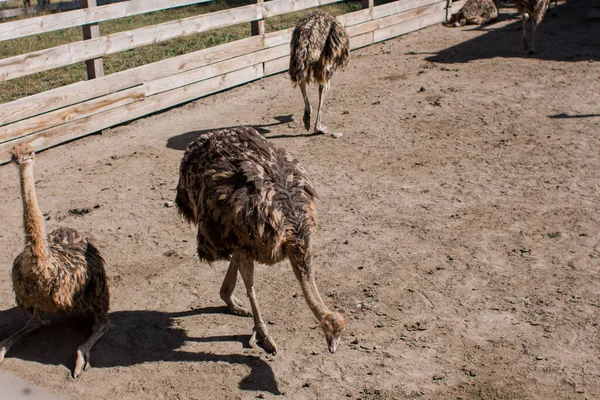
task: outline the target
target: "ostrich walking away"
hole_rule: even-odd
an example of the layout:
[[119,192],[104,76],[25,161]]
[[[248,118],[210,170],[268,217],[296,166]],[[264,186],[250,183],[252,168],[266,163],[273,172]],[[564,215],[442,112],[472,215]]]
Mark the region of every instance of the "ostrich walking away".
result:
[[33,315],[21,330],[0,343],[0,363],[12,345],[26,335],[37,330],[48,322],[41,320],[41,313],[54,313],[59,312],[78,317],[90,317],[94,322],[92,335],[87,341],[78,347],[73,377],[77,378],[89,365],[91,348],[109,328],[110,323],[107,317],[109,306],[109,296],[103,260],[97,248],[76,231],[69,228],[57,228],[46,237],[42,213],[38,205],[35,189],[33,173],[34,153],[29,144],[19,144],[11,150],[13,161],[18,165],[21,187],[25,236],[25,248],[13,262],[12,277],[17,305]]
[[448,26],[458,27],[463,26],[467,24],[482,25],[495,20],[498,18],[498,9],[494,0],[468,0],[460,10],[460,11],[453,15],[449,21],[444,24]]
[[[516,0],[516,6],[521,16],[523,23],[523,30],[522,34],[523,46],[525,51],[529,50],[530,55],[535,53],[535,40],[537,28],[542,21],[549,5],[549,0]],[[532,37],[530,46],[528,45],[526,29],[528,19],[532,19]],[[556,9],[556,2],[555,7]]]
[[315,128],[316,132],[326,132],[326,127],[322,125],[321,120],[324,97],[330,85],[330,80],[334,72],[339,68],[344,68],[349,60],[349,38],[343,26],[332,16],[324,12],[316,11],[302,18],[294,29],[290,45],[290,58],[289,73],[293,84],[300,86],[305,104],[303,120],[306,131],[310,129],[312,109],[306,90],[306,85],[315,81],[319,86],[319,100]]
[[[215,131],[201,136],[195,141],[189,144],[181,162],[176,201],[179,211],[187,221],[198,226],[197,249],[199,257],[210,262],[218,260],[231,259],[220,293],[232,313],[254,317],[254,329],[250,342],[251,347],[260,340],[267,351],[276,353],[276,347],[261,316],[253,283],[254,261],[272,265],[288,257],[307,303],[324,331],[330,352],[334,353],[345,325],[344,316],[328,309],[321,298],[315,283],[312,259],[312,235],[316,227],[315,192],[305,170],[293,156],[283,150],[272,145],[251,127],[238,127]],[[252,308],[252,313],[243,308],[234,294],[238,273],[242,276]]]

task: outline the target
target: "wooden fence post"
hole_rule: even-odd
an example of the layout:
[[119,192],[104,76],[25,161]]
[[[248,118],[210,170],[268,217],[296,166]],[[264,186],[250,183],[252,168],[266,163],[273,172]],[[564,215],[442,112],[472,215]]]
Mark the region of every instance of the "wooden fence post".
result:
[[[265,31],[265,23],[264,18],[260,20],[251,22],[251,33],[253,36],[260,35],[264,35]],[[258,4],[262,4],[264,0],[256,0],[257,5]]]
[[[86,60],[86,64],[88,79],[93,79],[98,78],[104,76],[103,61],[101,57],[93,59],[89,60]],[[83,39],[88,40],[94,38],[100,37],[100,31],[98,22],[93,24],[85,25],[82,26],[83,32]],[[88,8],[97,6],[97,0],[80,0],[80,8]]]

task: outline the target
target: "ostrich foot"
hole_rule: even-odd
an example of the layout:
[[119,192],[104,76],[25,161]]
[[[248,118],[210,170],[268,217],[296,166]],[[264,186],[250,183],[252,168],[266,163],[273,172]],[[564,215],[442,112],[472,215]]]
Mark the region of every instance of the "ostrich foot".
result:
[[89,360],[90,356],[89,350],[84,348],[84,349],[77,349],[77,357],[73,374],[73,380],[77,380],[83,371],[87,371],[90,366]]
[[73,379],[76,381],[83,371],[87,371],[90,367],[90,352],[95,343],[105,334],[112,325],[108,319],[103,322],[95,324],[92,329],[93,333],[88,340],[77,348],[77,357],[73,373]]
[[529,52],[529,54],[534,55],[532,54],[536,54],[536,53],[535,49],[530,49]]
[[315,131],[319,133],[327,133],[328,131],[327,127],[321,124],[319,124],[315,126]]
[[13,335],[1,342],[0,343],[0,363],[2,363],[4,359],[6,354],[11,347],[23,337],[41,328],[41,327],[49,325],[50,321],[40,319],[39,315],[36,311],[31,319],[28,320],[23,328]]
[[228,303],[229,309],[231,314],[245,317],[249,317],[252,316],[252,312],[249,310],[243,307],[242,303],[234,296],[231,297],[230,301],[226,301],[227,305]]
[[527,39],[523,39],[523,47],[526,52],[528,49],[528,44]]
[[268,333],[266,328],[263,324],[263,326],[259,326],[254,328],[253,332],[249,341],[249,346],[255,348],[258,341],[266,352],[270,353],[275,354],[277,353],[276,345],[274,341]]
[[305,110],[303,117],[303,120],[304,126],[307,131],[310,129],[311,111],[312,110]]

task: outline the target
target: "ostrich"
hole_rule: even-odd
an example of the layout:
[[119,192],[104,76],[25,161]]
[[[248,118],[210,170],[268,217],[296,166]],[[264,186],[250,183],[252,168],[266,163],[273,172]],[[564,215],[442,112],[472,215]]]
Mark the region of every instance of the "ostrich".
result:
[[25,249],[13,261],[12,278],[17,306],[33,314],[22,329],[0,343],[0,363],[11,346],[24,336],[50,323],[41,319],[41,313],[52,313],[59,312],[78,317],[90,317],[94,321],[92,334],[87,341],[78,347],[73,376],[76,380],[83,371],[89,368],[91,348],[104,334],[110,326],[107,314],[109,307],[109,296],[103,259],[95,246],[73,229],[61,227],[53,231],[46,237],[42,213],[37,203],[33,173],[34,153],[29,144],[24,143],[15,146],[11,151],[12,159],[18,166],[21,188],[25,237]]
[[[530,54],[535,54],[535,39],[537,27],[542,21],[549,4],[549,0],[516,0],[516,6],[521,16],[523,23],[523,28],[522,39],[525,52],[529,49]],[[526,28],[526,24],[530,18],[532,21],[532,26],[533,30],[531,44],[530,48],[529,48],[527,39]]]
[[[189,222],[197,225],[197,249],[199,258],[209,262],[232,259],[220,290],[220,295],[234,315],[254,316],[254,330],[249,342],[253,348],[259,340],[266,351],[276,353],[276,346],[269,334],[260,312],[253,283],[254,261],[271,265],[288,257],[308,304],[324,332],[330,353],[335,353],[346,322],[341,314],[329,310],[320,296],[314,280],[311,238],[316,226],[315,192],[305,170],[296,159],[284,150],[273,146],[252,127],[238,127],[214,131],[200,136],[197,140],[189,144],[181,162],[176,201],[179,213]],[[244,309],[234,293],[239,271],[241,275],[251,304],[252,312]]]
[[330,85],[330,80],[334,72],[339,68],[344,68],[349,60],[349,38],[343,26],[332,16],[323,12],[315,11],[302,18],[294,29],[290,45],[290,58],[289,73],[294,86],[300,86],[305,105],[303,120],[306,131],[310,130],[312,108],[306,92],[306,85],[312,82],[319,83],[319,102],[315,127],[316,132],[326,133],[326,127],[322,125],[321,119],[324,97]]
[[494,0],[468,0],[460,10],[460,11],[452,16],[450,20],[445,23],[446,26],[459,27],[467,24],[482,25],[495,20],[498,18],[498,9]]

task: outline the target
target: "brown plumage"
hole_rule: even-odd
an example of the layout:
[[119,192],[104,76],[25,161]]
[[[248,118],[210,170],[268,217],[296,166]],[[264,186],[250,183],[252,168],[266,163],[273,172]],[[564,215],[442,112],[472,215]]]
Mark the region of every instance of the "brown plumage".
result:
[[[285,151],[272,145],[252,127],[239,127],[215,131],[201,136],[195,141],[189,144],[181,162],[176,202],[179,211],[187,221],[197,226],[197,250],[200,258],[208,261],[227,260],[231,261],[220,291],[221,298],[227,303],[232,313],[240,315],[254,316],[255,328],[249,344],[254,345],[258,336],[267,351],[276,352],[276,347],[261,316],[253,286],[254,260],[266,264],[273,264],[288,257],[304,294],[306,301],[324,331],[330,352],[334,353],[345,324],[342,315],[329,310],[321,299],[314,280],[311,239],[317,223],[317,215],[314,201],[316,194],[305,170],[294,157]],[[234,294],[238,272],[242,276],[252,308],[252,313],[244,309]]]
[[300,86],[305,104],[305,109],[303,120],[305,128],[309,131],[312,109],[306,91],[306,85],[315,81],[319,86],[319,103],[315,127],[316,132],[325,132],[326,128],[321,123],[322,108],[325,94],[329,88],[332,75],[339,68],[343,68],[349,63],[349,39],[345,29],[335,18],[325,12],[315,11],[302,18],[294,29],[290,45],[290,58],[289,73],[293,84]]
[[467,24],[482,25],[498,19],[498,9],[494,0],[468,0],[456,15],[455,13],[445,25],[456,27],[464,26]]
[[46,237],[42,213],[38,206],[33,175],[34,152],[28,144],[19,144],[11,150],[13,161],[18,165],[21,187],[25,236],[25,247],[22,253],[17,256],[13,263],[12,278],[17,305],[32,314],[31,318],[19,332],[0,343],[0,363],[10,347],[24,336],[42,327],[47,322],[41,320],[40,313],[54,313],[58,312],[73,316],[93,319],[93,334],[85,343],[78,347],[73,377],[77,378],[89,366],[90,352],[96,341],[108,330],[110,323],[107,317],[109,306],[109,294],[103,260],[97,248],[75,230],[68,228],[57,228]]
[[[529,53],[534,54],[535,52],[535,40],[537,27],[541,23],[549,5],[549,0],[516,0],[515,4],[521,16],[523,23],[522,39],[525,52],[529,49]],[[526,30],[526,26],[529,19],[532,19],[532,33],[531,46],[528,45]]]

